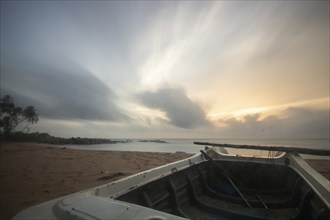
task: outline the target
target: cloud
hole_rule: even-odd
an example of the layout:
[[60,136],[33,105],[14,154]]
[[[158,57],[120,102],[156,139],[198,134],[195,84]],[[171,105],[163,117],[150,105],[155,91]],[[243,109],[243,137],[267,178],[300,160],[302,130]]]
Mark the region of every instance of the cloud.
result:
[[185,93],[182,89],[172,88],[166,87],[168,88],[161,88],[154,92],[147,91],[142,93],[138,94],[138,99],[145,105],[150,108],[157,109],[165,112],[171,124],[178,127],[183,128],[194,128],[198,126],[207,124],[204,113],[201,107],[196,103],[189,99]]
[[112,90],[93,75],[79,66],[70,64],[70,68],[66,67],[56,68],[49,65],[45,65],[29,62],[24,63],[20,62],[18,66],[11,65],[1,66],[1,76],[3,82],[1,86],[2,94],[7,94],[13,95],[18,105],[32,105],[36,107],[41,117],[57,119],[72,119],[95,120],[102,120],[117,121],[126,118],[122,111],[113,103],[116,97]]
[[282,112],[282,117],[272,115],[261,120],[259,114],[249,115],[245,116],[242,121],[232,118],[220,121],[226,125],[220,132],[223,135],[239,138],[329,138],[330,125],[329,110],[310,110],[302,108],[288,108]]

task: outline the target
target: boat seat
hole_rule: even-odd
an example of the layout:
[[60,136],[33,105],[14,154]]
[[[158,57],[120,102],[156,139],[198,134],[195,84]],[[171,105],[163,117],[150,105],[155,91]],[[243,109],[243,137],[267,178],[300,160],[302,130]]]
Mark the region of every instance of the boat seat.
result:
[[[263,198],[265,204],[267,204],[267,207],[272,208],[278,208],[290,206],[292,207],[297,206],[299,201],[298,200],[297,195],[299,194],[300,188],[301,183],[302,185],[302,180],[301,178],[297,178],[294,185],[290,196],[287,196],[283,198],[279,198],[276,200],[274,200],[273,196],[269,197],[272,199],[267,199]],[[198,168],[200,177],[203,183],[205,192],[210,196],[219,199],[244,205],[245,204],[243,200],[239,197],[237,195],[233,195],[233,193],[224,193],[219,190],[218,191],[216,187],[211,187],[205,175],[208,175],[210,178],[210,173],[205,174],[200,168]],[[250,204],[254,207],[264,207],[264,206],[260,200],[255,196],[252,199],[251,196],[247,196],[247,199]],[[259,192],[255,191],[255,195],[262,195],[263,192]],[[216,180],[211,177],[212,182],[213,180],[213,186]],[[210,170],[207,171],[210,172]]]
[[245,220],[251,219],[268,220],[273,219],[282,220],[289,219],[296,214],[296,208],[286,208],[280,209],[268,210],[261,208],[250,208],[240,205],[234,203],[226,202],[211,197],[206,195],[198,195],[195,185],[199,178],[193,178],[187,175],[186,178],[188,180],[193,202],[196,206],[200,207],[208,212],[214,213],[220,216],[228,217],[228,219],[247,219]]
[[[280,188],[286,187],[288,190],[283,191],[283,194],[279,196],[273,194],[267,195],[263,189],[268,189],[263,186],[260,194],[245,194],[242,198],[233,191],[230,192],[230,184],[226,186],[230,193],[226,194],[212,187],[212,181],[216,180],[215,175],[209,165],[209,163],[191,165],[188,169],[176,172],[171,175],[149,183],[122,196],[120,200],[130,202],[164,212],[191,219],[201,219],[240,220],[238,219],[250,220],[254,219],[259,220],[305,220],[309,219],[314,220],[325,220],[329,215],[328,211],[322,202],[305,182],[301,177],[291,176],[288,185],[282,184]],[[250,208],[243,200],[244,196],[248,201]],[[275,187],[274,192],[275,190],[280,187]],[[255,190],[253,193],[259,192]]]

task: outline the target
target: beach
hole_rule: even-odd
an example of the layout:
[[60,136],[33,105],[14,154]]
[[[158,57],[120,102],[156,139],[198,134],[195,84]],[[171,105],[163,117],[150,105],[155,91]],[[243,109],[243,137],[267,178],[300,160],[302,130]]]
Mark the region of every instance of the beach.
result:
[[[15,215],[18,211],[37,204],[62,196],[97,186],[155,167],[189,157],[192,154],[182,153],[131,152],[115,151],[93,151],[66,149],[65,145],[61,147],[47,144],[21,143],[6,142],[1,144],[0,190],[0,207],[1,219],[9,219]],[[329,170],[330,165],[328,160],[307,160],[308,163],[323,175],[329,179],[330,175]]]

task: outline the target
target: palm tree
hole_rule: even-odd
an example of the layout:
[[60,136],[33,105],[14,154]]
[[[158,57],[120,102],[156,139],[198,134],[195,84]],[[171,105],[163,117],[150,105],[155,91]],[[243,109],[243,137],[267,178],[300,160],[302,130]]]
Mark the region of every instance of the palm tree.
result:
[[14,100],[11,96],[7,95],[0,100],[0,133],[5,135],[6,136],[10,135],[15,129],[18,125],[25,121],[27,124],[22,130],[26,129],[30,124],[33,124],[38,122],[38,114],[33,106],[29,106],[24,109],[15,105]]

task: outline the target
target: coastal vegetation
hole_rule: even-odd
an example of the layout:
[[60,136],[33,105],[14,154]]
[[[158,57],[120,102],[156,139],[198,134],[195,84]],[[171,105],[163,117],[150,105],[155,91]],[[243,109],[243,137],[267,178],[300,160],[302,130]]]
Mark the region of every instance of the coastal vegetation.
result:
[[26,129],[28,129],[29,125],[36,123],[39,121],[37,112],[33,106],[28,106],[25,108],[20,107],[15,105],[14,100],[11,96],[7,95],[5,95],[0,101],[0,135],[5,138],[10,137],[15,130],[15,129],[20,128],[22,132]]
[[36,132],[32,133],[16,132],[9,136],[4,140],[10,141],[23,142],[44,143],[48,144],[65,145],[82,145],[103,144],[125,143],[127,143],[131,141],[129,140],[114,140],[103,138],[85,138],[77,137],[65,138],[52,136],[47,133],[42,133]]
[[[12,132],[11,135],[1,139],[3,141],[25,142],[36,143],[40,143],[60,145],[84,145],[105,144],[128,143],[132,142],[132,140],[130,139],[123,139],[117,140],[105,138],[90,138],[74,137],[66,138],[53,136],[46,133],[32,132],[34,133],[18,132]],[[141,140],[137,140],[138,142],[157,143],[164,143],[164,144],[168,143],[168,142],[161,140],[148,140],[145,139]]]
[[[24,108],[18,106],[14,103],[14,99],[11,95],[6,95],[0,99],[0,140],[3,141],[28,142],[37,143],[55,144],[58,145],[82,145],[103,144],[128,143],[133,140],[114,140],[106,138],[89,138],[73,137],[69,138],[57,137],[51,135],[47,133],[43,133],[35,132],[30,133],[29,126],[38,122],[39,120],[38,116],[39,114],[34,106],[28,106]],[[141,142],[168,143],[167,142],[160,140],[137,140]]]
[[56,137],[52,136],[47,133],[43,133],[35,132],[34,133],[24,132],[25,131],[29,131],[29,126],[38,122],[39,120],[37,111],[34,106],[28,106],[24,108],[17,106],[14,102],[14,98],[9,95],[5,95],[4,97],[0,99],[0,141],[7,141],[30,142],[38,143],[59,144],[59,145],[66,144],[77,144],[81,145],[88,144],[98,144],[125,143],[130,141],[128,140],[114,140],[102,138],[84,138],[76,137],[66,138]]

